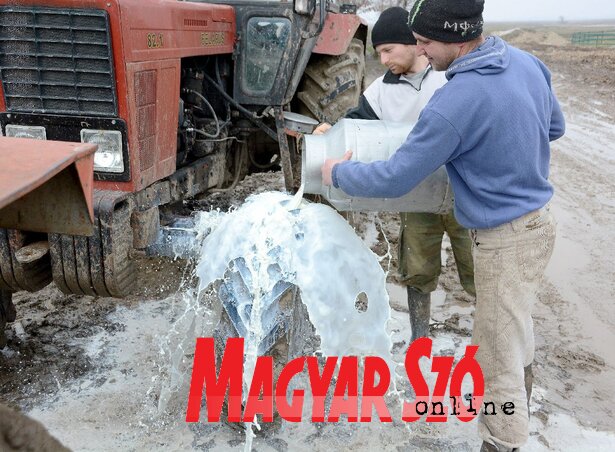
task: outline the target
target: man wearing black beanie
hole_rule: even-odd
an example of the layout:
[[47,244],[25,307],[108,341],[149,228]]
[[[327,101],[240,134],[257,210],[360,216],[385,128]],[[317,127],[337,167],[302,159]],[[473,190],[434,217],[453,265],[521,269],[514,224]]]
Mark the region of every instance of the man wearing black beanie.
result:
[[[374,81],[360,98],[359,106],[347,113],[346,118],[384,120],[415,123],[421,111],[436,90],[442,86],[446,81],[443,73],[433,71],[425,57],[416,57],[416,41],[409,27],[409,12],[401,7],[391,7],[382,12],[372,30],[371,39],[382,64],[388,67],[387,73]],[[450,239],[461,284],[471,296],[475,295],[471,241],[467,230],[458,223],[452,211],[445,214],[421,213],[401,213],[398,265],[402,283],[407,287],[408,302],[412,341],[429,334],[431,292],[436,289],[441,269],[441,249],[443,236],[446,231]],[[319,126],[314,133],[322,133],[331,126],[325,123]]]
[[443,1],[417,0],[413,7],[410,19],[414,33],[445,43],[457,43],[471,41],[478,38],[482,35],[483,20],[482,15],[485,0],[447,0]]
[[399,7],[392,7],[383,11],[374,25],[371,34],[372,45],[376,49],[379,45],[384,44],[393,43],[409,45],[416,45],[416,40],[413,35],[409,26],[409,12],[403,8]]
[[[425,57],[418,58],[416,54],[416,41],[409,26],[409,12],[401,7],[392,7],[383,11],[373,27],[371,37],[374,48],[379,56],[381,64],[388,68],[388,72],[375,80],[365,91],[360,99],[358,107],[348,112],[345,117],[353,119],[375,119],[406,122],[416,122],[420,112],[436,90],[446,82],[444,74],[434,72]],[[331,128],[330,124],[322,123],[313,133],[320,134]]]
[[443,71],[449,67],[455,59],[468,53],[474,49],[484,41],[482,34],[483,21],[482,14],[485,0],[417,0],[412,8],[410,19],[414,35],[421,38],[421,44],[431,49],[421,50],[436,70]]
[[410,23],[417,42],[418,55],[425,55],[436,70],[445,70],[448,81],[430,100],[406,141],[388,160],[369,163],[350,161],[351,155],[326,161],[322,169],[324,181],[352,196],[382,198],[403,196],[444,163],[455,195],[455,216],[460,223],[469,229],[472,237],[476,299],[472,342],[479,346],[476,355],[484,376],[484,401],[499,407],[514,407],[512,413],[479,416],[479,434],[483,440],[481,451],[512,451],[526,443],[529,433],[529,411],[534,343],[532,311],[555,240],[555,222],[548,206],[554,190],[549,180],[550,142],[564,135],[565,121],[551,86],[551,74],[544,64],[534,56],[509,45],[499,37],[482,37],[483,0],[417,0],[410,13]]

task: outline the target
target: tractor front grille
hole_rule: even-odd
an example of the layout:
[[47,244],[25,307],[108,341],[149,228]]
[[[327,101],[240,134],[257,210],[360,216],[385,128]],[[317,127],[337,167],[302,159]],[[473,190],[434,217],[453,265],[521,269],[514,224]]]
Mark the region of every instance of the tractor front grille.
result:
[[0,73],[7,111],[12,112],[102,116],[117,116],[117,100],[113,67],[111,40],[107,12],[102,10],[64,9],[32,7],[6,7],[0,7]]

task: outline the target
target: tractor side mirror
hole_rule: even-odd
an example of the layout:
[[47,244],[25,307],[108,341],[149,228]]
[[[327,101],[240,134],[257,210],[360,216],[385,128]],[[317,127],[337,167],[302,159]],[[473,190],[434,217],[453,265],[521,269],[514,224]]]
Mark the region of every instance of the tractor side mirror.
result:
[[[311,15],[314,13],[315,5],[316,0],[294,0],[294,10],[297,14],[306,15]],[[322,0],[320,1],[326,1]]]

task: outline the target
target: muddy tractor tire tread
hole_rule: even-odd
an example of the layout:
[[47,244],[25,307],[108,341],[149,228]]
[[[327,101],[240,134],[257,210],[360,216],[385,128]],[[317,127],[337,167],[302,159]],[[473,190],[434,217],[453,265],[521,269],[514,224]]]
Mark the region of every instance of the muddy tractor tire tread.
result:
[[55,283],[62,292],[69,294],[114,297],[120,298],[129,294],[134,287],[136,271],[130,256],[132,245],[132,230],[130,224],[131,209],[129,204],[117,203],[112,193],[107,196],[103,195],[96,200],[94,231],[93,236],[85,237],[57,234],[49,234],[53,278]]
[[351,109],[357,107],[362,90],[365,71],[365,58],[363,41],[355,38],[351,42],[346,53],[338,56],[322,55],[314,55],[306,68],[297,96],[299,104],[300,113],[308,115],[322,122],[334,123],[341,118]]

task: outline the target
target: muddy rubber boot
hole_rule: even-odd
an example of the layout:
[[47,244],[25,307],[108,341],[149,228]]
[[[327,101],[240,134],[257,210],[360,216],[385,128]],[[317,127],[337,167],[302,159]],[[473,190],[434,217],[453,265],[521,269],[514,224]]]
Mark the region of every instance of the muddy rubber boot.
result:
[[532,392],[533,378],[532,363],[524,368],[524,379],[527,398],[528,418],[530,414],[530,404]]
[[0,349],[4,348],[6,344],[6,339],[5,335],[4,330],[6,323],[14,321],[16,317],[16,311],[14,306],[12,302],[12,293],[4,290],[0,290]]
[[411,287],[407,287],[409,314],[411,329],[411,342],[421,337],[425,337],[429,335],[430,305],[430,293],[424,294]]

